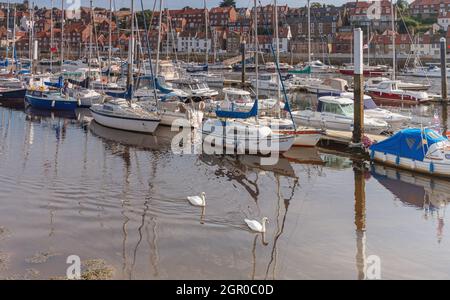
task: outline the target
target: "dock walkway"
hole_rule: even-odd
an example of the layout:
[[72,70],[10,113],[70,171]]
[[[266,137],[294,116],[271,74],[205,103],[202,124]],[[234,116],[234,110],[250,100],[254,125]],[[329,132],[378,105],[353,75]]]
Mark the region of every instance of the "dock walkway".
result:
[[[352,132],[346,131],[330,130],[326,130],[326,133],[322,136],[322,140],[331,142],[336,143],[349,145],[351,143],[352,137]],[[378,135],[369,134],[365,134],[371,141],[375,141],[380,142],[387,138],[388,138],[388,136]]]

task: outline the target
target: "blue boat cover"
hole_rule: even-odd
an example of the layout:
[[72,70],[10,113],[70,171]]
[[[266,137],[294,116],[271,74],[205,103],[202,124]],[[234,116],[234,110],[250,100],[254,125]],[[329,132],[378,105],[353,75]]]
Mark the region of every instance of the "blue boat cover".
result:
[[121,92],[123,91],[116,92],[118,91],[106,91],[105,94],[114,98],[123,98],[128,100],[132,99],[133,93],[132,87],[131,85],[126,89],[128,90]]
[[174,90],[169,87],[162,84],[157,76],[154,81],[153,76],[149,75],[143,75],[138,78],[138,80],[146,80],[151,83],[150,88],[153,88],[154,84],[152,83],[155,82],[156,84],[156,89],[162,93],[165,94],[169,94],[173,92],[173,91]]
[[44,82],[45,85],[48,86],[56,88],[63,88],[64,86],[64,84],[62,76],[59,76],[58,80],[59,81],[55,83],[53,82]]
[[372,151],[379,151],[388,154],[395,155],[399,157],[412,159],[414,160],[423,161],[424,158],[430,146],[436,143],[448,140],[432,129],[427,128],[423,129],[417,128],[410,128],[401,130],[391,137],[381,142],[373,144],[369,149]]
[[259,115],[258,114],[258,102],[256,99],[251,110],[247,112],[238,111],[234,111],[216,110],[215,112],[217,117],[222,118],[224,118],[245,119]]

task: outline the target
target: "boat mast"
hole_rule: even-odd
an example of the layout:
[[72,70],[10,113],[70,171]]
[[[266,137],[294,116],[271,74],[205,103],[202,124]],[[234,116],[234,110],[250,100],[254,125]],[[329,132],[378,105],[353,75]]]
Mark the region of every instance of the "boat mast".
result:
[[93,26],[95,26],[93,11],[93,2],[94,1],[90,0],[90,18],[91,26],[89,36],[89,48],[88,67],[88,76],[92,75],[91,74],[91,70],[92,54],[92,40],[93,30]]
[[367,28],[367,66],[370,66],[370,26],[368,23]]
[[64,1],[66,0],[62,0],[61,3],[61,54],[60,61],[61,71],[62,71],[64,59],[64,14],[65,16],[64,9]]
[[50,72],[53,73],[53,35],[53,12],[54,0],[51,0],[51,4],[50,19]]
[[6,50],[6,54],[5,58],[6,62],[8,60],[9,50],[9,32],[10,26],[9,22],[10,18],[10,0],[8,0],[7,14],[6,27]]
[[169,60],[169,35],[170,31],[169,20],[169,12],[168,8],[165,9],[166,13],[166,31],[167,29],[166,38],[166,60]]
[[133,76],[132,71],[133,73],[133,68],[134,38],[134,0],[131,0],[131,31],[129,44],[128,59],[128,64],[127,85],[127,93],[130,92],[130,95],[128,95],[129,99],[127,99],[131,104],[132,94]]
[[[15,60],[16,69],[17,69],[17,65],[18,63],[17,59],[16,42],[16,24],[17,18],[16,20],[17,14],[17,6],[16,4],[14,8],[13,25],[13,51],[12,55],[14,60]],[[16,71],[17,73],[17,70]]]
[[205,19],[205,61],[206,67],[208,64],[208,49],[209,51],[208,44],[208,11],[206,5],[206,0],[204,0]]
[[392,50],[393,56],[392,58],[393,64],[392,79],[395,80],[396,76],[396,47],[395,49],[396,44],[395,37],[396,39],[395,32],[395,12],[394,10],[395,8],[393,0],[391,0],[391,11],[392,29],[392,45],[393,49]]
[[33,52],[34,34],[34,1],[32,4],[32,7],[30,11],[30,28],[29,47],[29,57],[31,61],[31,70],[34,70],[34,65],[35,63],[33,59]]
[[[278,17],[277,0],[274,0],[275,18],[274,16],[275,26],[275,32],[276,52],[276,68],[279,67],[279,58],[280,54],[279,43],[279,30]],[[277,83],[277,102],[279,103],[280,98],[281,98],[280,79],[281,78],[278,78]]]
[[255,66],[256,86],[256,91],[255,93],[256,97],[256,101],[258,101],[259,95],[259,86],[258,71],[259,67],[258,66],[259,60],[258,53],[259,55],[258,35],[258,23],[257,0],[254,0],[254,29],[255,37],[254,35],[255,43]]
[[310,14],[311,16],[310,9],[310,0],[308,0],[307,3],[307,17],[308,27],[307,31],[308,39],[308,65],[311,66],[311,25]]
[[[161,36],[162,18],[162,14],[163,0],[160,0],[159,3],[159,12],[158,39],[157,46],[156,61],[156,65],[155,76],[158,76],[159,70],[159,64],[160,52]],[[151,56],[149,59],[151,65]]]
[[110,81],[111,73],[111,66],[112,48],[112,13],[113,15],[112,8],[112,0],[110,0],[109,7],[110,12],[109,17],[109,38],[108,57],[108,82]]

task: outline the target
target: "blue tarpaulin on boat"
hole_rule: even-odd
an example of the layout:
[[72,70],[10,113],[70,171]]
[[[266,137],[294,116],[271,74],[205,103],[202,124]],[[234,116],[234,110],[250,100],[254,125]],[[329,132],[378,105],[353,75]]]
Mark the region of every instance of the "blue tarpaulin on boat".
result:
[[133,94],[133,90],[131,85],[126,89],[128,90],[121,92],[123,91],[106,91],[105,94],[114,98],[123,98],[128,100],[132,99]]
[[399,131],[391,137],[381,142],[372,145],[369,149],[372,151],[377,151],[405,158],[421,161],[423,160],[430,146],[438,142],[445,141],[446,139],[434,130],[427,128],[423,129],[417,128],[410,128]]
[[154,80],[153,77],[150,75],[143,75],[145,76],[141,76],[137,79],[140,81],[144,81],[149,83],[151,84],[147,87],[153,88],[156,83],[156,89],[162,93],[164,94],[168,94],[173,92],[173,89],[164,85],[161,83],[159,78],[157,76]]
[[247,112],[238,111],[234,111],[216,110],[215,112],[217,117],[222,118],[224,118],[245,119],[259,115],[258,114],[258,102],[256,99],[251,110]]
[[62,76],[61,75],[58,79],[58,82],[54,83],[56,82],[45,82],[43,83],[47,86],[58,88],[63,88],[64,84]]

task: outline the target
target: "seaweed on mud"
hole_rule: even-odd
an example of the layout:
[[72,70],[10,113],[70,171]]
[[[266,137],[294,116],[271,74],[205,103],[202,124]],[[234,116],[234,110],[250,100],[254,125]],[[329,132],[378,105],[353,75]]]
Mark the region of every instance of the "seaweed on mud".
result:
[[103,280],[112,279],[114,272],[114,268],[106,263],[106,261],[99,259],[91,259],[82,262],[82,268],[81,279],[86,280]]
[[[92,259],[88,260],[82,261],[81,280],[105,280],[112,279],[114,275],[114,268],[106,263],[106,261],[99,259]],[[50,278],[50,280],[69,280],[66,276],[57,275]]]

